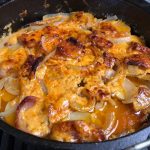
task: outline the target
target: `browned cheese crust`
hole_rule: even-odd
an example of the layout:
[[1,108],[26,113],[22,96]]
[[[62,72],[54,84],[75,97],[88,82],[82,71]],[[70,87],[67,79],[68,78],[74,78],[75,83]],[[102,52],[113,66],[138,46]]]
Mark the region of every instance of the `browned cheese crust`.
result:
[[104,140],[111,139],[136,131],[141,128],[146,121],[149,115],[150,101],[150,86],[149,82],[150,78],[150,48],[146,47],[141,39],[135,35],[131,35],[130,27],[120,20],[106,19],[98,19],[89,13],[81,12],[76,12],[68,14],[62,13],[43,17],[43,20],[29,24],[29,26],[1,39],[0,43],[0,99],[1,103],[0,114],[3,120],[19,129],[31,134],[41,137],[64,142],[99,142]]

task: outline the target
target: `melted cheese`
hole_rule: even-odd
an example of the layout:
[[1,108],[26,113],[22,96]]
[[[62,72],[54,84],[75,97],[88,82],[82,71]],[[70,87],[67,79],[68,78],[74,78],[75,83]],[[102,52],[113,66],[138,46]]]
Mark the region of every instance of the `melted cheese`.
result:
[[[103,140],[96,137],[97,134],[93,131],[93,126],[94,125],[95,130],[99,129],[103,132],[105,139],[109,139],[138,130],[142,125],[144,115],[142,111],[136,112],[134,109],[132,104],[125,104],[121,102],[125,99],[125,93],[122,85],[124,81],[130,74],[124,60],[131,55],[141,53],[137,50],[130,50],[130,43],[135,42],[142,45],[143,43],[140,38],[130,33],[130,27],[120,20],[104,21],[99,20],[89,13],[77,12],[67,16],[60,14],[46,18],[42,21],[33,23],[27,28],[21,30],[1,40],[2,45],[0,49],[0,77],[3,78],[10,76],[19,79],[20,89],[17,113],[13,113],[4,119],[7,123],[15,126],[16,120],[18,125],[17,128],[38,136],[44,137],[46,136],[51,139],[58,140],[63,138],[59,136],[59,132],[53,130],[57,124],[65,121],[69,121],[70,114],[74,112],[89,114],[87,119],[81,118],[83,121],[93,123],[89,127],[95,136],[87,135],[91,137],[86,141],[98,141]],[[8,102],[14,99],[15,96],[7,92],[4,87],[0,90],[1,106],[1,111],[3,111]],[[25,98],[29,96],[37,97],[36,102],[32,108],[24,108],[28,102],[31,105],[31,101],[26,102]],[[70,128],[66,128],[65,140],[75,142],[79,140],[70,139],[73,135],[69,135],[73,123],[69,124]],[[113,70],[113,74],[109,75],[110,78],[105,77],[108,70]],[[72,131],[78,133],[80,138],[84,141],[84,139],[81,135],[82,128],[81,131]],[[105,103],[104,108],[96,108],[97,104],[103,105],[101,104]],[[136,83],[137,87],[145,83],[141,81]],[[75,122],[75,126],[80,126],[81,121],[79,124]],[[146,70],[142,71],[142,75],[146,74]],[[22,118],[22,124],[18,119]],[[60,133],[60,136],[64,136],[64,133]],[[44,57],[44,61],[39,59]],[[67,123],[62,125],[67,126]],[[52,130],[52,136],[50,131],[50,130]]]

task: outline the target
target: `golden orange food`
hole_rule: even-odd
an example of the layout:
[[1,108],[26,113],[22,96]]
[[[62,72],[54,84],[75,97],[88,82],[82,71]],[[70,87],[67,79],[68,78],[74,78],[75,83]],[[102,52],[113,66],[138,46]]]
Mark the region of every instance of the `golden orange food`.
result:
[[135,35],[132,35],[130,27],[120,20],[111,18],[102,20],[95,17],[92,14],[84,12],[75,12],[68,14],[62,13],[44,16],[43,20],[32,23],[27,27],[21,29],[16,32],[4,37],[0,41],[0,117],[9,124],[23,131],[33,135],[49,139],[65,142],[97,142],[116,138],[136,131],[148,124],[148,119],[150,111],[150,49],[144,45],[144,41]]

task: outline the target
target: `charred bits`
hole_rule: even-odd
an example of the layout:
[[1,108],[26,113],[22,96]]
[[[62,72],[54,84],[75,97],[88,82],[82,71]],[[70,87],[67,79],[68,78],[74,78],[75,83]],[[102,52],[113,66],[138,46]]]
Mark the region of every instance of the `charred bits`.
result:
[[30,79],[32,75],[34,75],[36,71],[36,70],[40,63],[44,58],[44,56],[42,56],[35,58],[35,56],[31,55],[29,55],[26,61],[22,67],[21,70],[21,75],[24,77],[28,77]]
[[71,43],[71,44],[80,48],[86,48],[79,42],[81,41],[79,41],[75,38],[73,37],[69,37],[66,41]]
[[28,48],[32,48],[36,47],[37,43],[37,41],[33,38],[29,38],[31,39],[27,38],[30,36],[27,34],[23,34],[17,38],[19,43]]
[[73,37],[69,37],[68,39],[63,41],[59,44],[58,45],[56,51],[56,55],[58,56],[70,58],[77,58],[82,55],[84,54],[84,47],[81,43],[81,42],[77,40],[77,39]]
[[110,41],[104,38],[99,36],[93,32],[89,37],[92,43],[92,45],[97,47],[101,49],[107,49],[112,47],[113,45],[114,44]]
[[150,48],[147,47],[140,44],[136,42],[131,42],[129,48],[129,50],[137,51],[141,53],[148,54],[150,54]]
[[86,84],[83,79],[82,81],[81,79],[81,82],[76,86],[80,87],[84,87]]
[[116,58],[112,56],[113,55],[107,52],[105,52],[103,53],[104,63],[107,67],[112,68],[115,66]]
[[139,54],[140,55],[137,54],[133,55],[129,57],[125,58],[124,62],[125,60],[125,64],[130,65],[137,66],[144,69],[149,69],[150,67],[150,60],[148,56]]

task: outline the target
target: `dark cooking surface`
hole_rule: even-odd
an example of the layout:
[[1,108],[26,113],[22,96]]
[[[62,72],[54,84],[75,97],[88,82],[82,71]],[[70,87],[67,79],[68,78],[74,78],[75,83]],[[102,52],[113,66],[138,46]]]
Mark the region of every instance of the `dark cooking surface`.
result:
[[[30,145],[23,142],[17,139],[12,136],[9,135],[4,132],[0,131],[0,150],[54,150],[52,149],[43,149],[43,148],[38,146],[34,146],[30,144]],[[150,150],[150,146],[149,148],[142,149],[145,150]]]
[[[47,150],[42,147],[36,146],[30,145],[32,144],[27,144],[23,142],[20,140],[19,139],[7,134],[4,132],[0,130],[0,150]],[[145,0],[127,0],[130,1],[134,4],[143,8],[150,13],[150,4],[149,4],[145,2],[143,1]],[[10,0],[0,0],[0,5],[4,4],[6,2]],[[143,136],[140,136],[142,137],[138,137],[141,139],[143,139]],[[143,149],[146,150],[150,150],[150,148],[146,148],[148,149]],[[49,150],[53,150],[51,149],[49,148]],[[112,149],[114,148],[109,148]],[[125,142],[124,144],[126,144]]]

